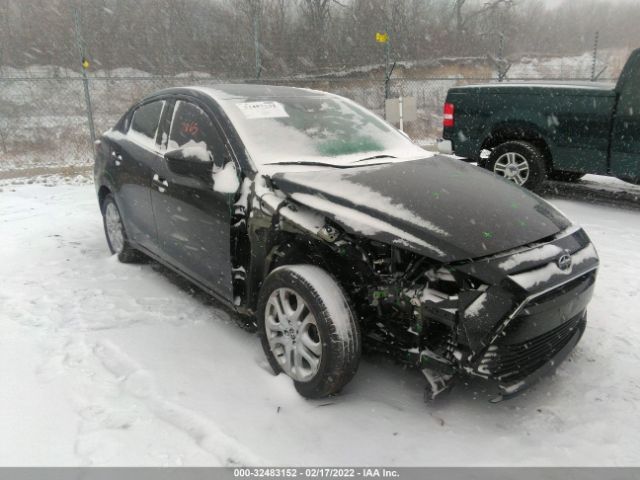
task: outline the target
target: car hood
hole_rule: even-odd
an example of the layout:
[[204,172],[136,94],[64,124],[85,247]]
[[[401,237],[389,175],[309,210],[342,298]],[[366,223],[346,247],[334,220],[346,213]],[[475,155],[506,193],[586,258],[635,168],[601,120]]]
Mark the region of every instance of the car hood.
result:
[[271,178],[274,185],[293,200],[330,218],[350,233],[397,246],[446,262],[482,257],[511,249],[549,237],[568,227],[570,223],[559,211],[537,196],[482,169],[448,157],[434,156],[429,158],[371,166],[276,173]]

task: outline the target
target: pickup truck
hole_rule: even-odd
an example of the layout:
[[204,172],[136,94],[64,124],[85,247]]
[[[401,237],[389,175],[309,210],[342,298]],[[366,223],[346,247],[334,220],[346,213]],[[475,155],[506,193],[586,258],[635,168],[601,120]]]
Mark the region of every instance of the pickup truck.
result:
[[444,124],[443,137],[438,146],[441,153],[454,153],[522,186],[535,189],[547,178],[564,181],[576,181],[588,173],[612,176],[635,183],[640,182],[640,48],[631,54],[616,84],[587,82],[571,84],[549,83],[508,83],[462,86],[449,89],[444,108]]

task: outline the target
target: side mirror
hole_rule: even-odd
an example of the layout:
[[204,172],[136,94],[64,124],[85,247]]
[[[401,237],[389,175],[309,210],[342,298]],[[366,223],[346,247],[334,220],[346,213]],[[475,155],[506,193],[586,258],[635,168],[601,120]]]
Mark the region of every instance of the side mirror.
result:
[[168,169],[173,173],[177,175],[197,178],[210,183],[213,166],[213,161],[210,152],[203,146],[190,146],[177,149],[166,152],[164,156],[167,162]]

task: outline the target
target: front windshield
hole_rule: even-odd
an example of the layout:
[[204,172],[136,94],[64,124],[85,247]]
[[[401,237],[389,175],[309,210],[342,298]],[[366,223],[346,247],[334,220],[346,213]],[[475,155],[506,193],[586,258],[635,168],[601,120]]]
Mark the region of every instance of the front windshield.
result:
[[373,157],[414,157],[425,154],[424,150],[415,145],[391,126],[367,110],[344,98],[324,94],[273,99],[247,98],[235,98],[222,101],[223,107],[233,122],[253,161],[259,165],[279,163],[314,163],[347,164]]

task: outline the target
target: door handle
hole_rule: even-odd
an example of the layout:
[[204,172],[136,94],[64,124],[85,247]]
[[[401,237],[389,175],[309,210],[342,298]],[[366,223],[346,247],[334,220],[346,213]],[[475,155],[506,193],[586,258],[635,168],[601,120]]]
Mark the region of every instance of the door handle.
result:
[[159,174],[154,174],[153,178],[152,179],[152,186],[156,188],[160,193],[164,193],[166,189],[169,185],[167,180],[162,178],[157,175]]
[[120,166],[121,164],[123,159],[121,155],[119,154],[114,150],[112,150],[111,153],[111,155],[114,160],[115,166]]

